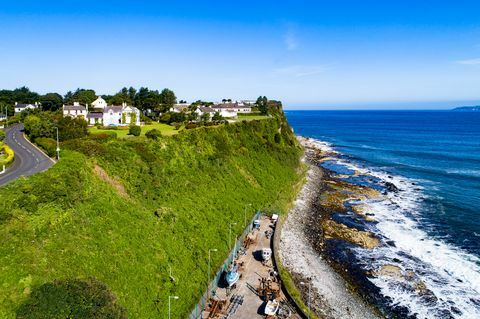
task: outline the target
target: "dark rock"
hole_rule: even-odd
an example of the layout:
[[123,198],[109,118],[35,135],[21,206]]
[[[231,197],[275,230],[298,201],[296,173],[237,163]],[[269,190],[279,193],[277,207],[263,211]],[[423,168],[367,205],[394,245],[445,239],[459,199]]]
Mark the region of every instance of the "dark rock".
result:
[[396,185],[390,182],[385,182],[385,184],[384,184],[387,190],[391,192],[398,192],[399,190],[396,186]]

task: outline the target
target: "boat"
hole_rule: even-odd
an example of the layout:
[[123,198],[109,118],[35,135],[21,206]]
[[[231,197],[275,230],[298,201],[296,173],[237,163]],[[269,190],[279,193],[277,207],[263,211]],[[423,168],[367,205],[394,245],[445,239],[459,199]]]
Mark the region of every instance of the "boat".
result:
[[267,261],[271,258],[272,252],[273,251],[269,248],[263,248],[262,251],[262,257],[263,261]]
[[227,272],[226,276],[226,280],[229,287],[231,287],[239,280],[240,276],[238,272],[238,266],[236,265],[232,267],[230,271]]
[[264,314],[268,316],[275,316],[279,308],[280,304],[277,300],[269,300],[266,305],[265,308]]

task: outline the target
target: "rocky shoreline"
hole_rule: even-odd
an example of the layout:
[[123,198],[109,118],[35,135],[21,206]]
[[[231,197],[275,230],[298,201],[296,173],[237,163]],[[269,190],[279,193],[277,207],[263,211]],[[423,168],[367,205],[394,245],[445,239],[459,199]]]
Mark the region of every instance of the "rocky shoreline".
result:
[[[378,246],[378,240],[371,233],[348,227],[333,220],[330,216],[336,211],[344,209],[344,201],[352,199],[372,198],[379,195],[375,190],[342,182],[336,179],[330,171],[321,168],[318,164],[336,155],[323,150],[311,143],[309,139],[299,138],[300,143],[305,147],[305,156],[304,160],[309,166],[306,183],[298,196],[283,225],[280,240],[279,255],[283,265],[291,274],[297,287],[301,291],[304,304],[308,304],[308,286],[299,283],[311,281],[311,308],[321,318],[378,318],[382,317],[376,309],[362,299],[358,293],[358,288],[344,279],[349,276],[347,267],[329,259],[326,250],[326,242],[340,241],[370,249]],[[366,219],[372,217],[366,215],[360,205],[354,210]]]

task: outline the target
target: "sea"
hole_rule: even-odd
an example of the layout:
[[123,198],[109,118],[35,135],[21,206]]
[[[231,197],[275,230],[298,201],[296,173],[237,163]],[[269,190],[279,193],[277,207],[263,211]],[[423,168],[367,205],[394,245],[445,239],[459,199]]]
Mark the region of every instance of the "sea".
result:
[[[374,218],[374,222],[366,222],[354,214],[337,215],[338,220],[352,227],[373,232],[381,241],[381,245],[375,249],[369,250],[345,244],[335,244],[335,249],[346,249],[348,253],[336,253],[337,259],[348,258],[345,262],[351,264],[351,272],[365,274],[364,283],[369,293],[367,297],[383,310],[387,317],[426,318],[480,318],[480,112],[456,111],[286,111],[287,119],[297,135],[316,139],[320,147],[338,154],[335,158],[321,165],[339,174],[347,174],[347,181],[383,190],[385,196],[380,200],[372,200],[366,204],[367,210]],[[395,265],[403,275],[388,274],[383,276],[368,276],[386,265]],[[388,182],[390,190],[385,189]]]

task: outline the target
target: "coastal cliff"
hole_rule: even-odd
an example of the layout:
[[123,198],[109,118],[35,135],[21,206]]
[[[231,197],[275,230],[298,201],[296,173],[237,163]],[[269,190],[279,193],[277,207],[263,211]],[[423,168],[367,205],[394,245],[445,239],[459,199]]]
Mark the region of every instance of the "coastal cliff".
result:
[[62,143],[62,160],[48,171],[13,183],[0,189],[0,262],[2,269],[0,277],[0,318],[14,318],[22,304],[24,310],[31,305],[30,298],[49,287],[53,289],[57,283],[76,283],[77,278],[92,278],[109,288],[108,294],[115,298],[131,318],[165,317],[167,312],[167,296],[178,295],[181,301],[171,305],[177,317],[186,318],[207,285],[208,250],[215,247],[219,251],[212,255],[212,268],[219,266],[228,252],[229,222],[234,234],[242,232],[245,213],[248,219],[257,210],[283,212],[295,195],[291,190],[302,178],[300,158],[301,150],[279,107],[270,119],[247,121],[226,125],[182,131],[173,137],[162,137],[156,141],[143,138],[118,139],[110,136],[93,136]]

